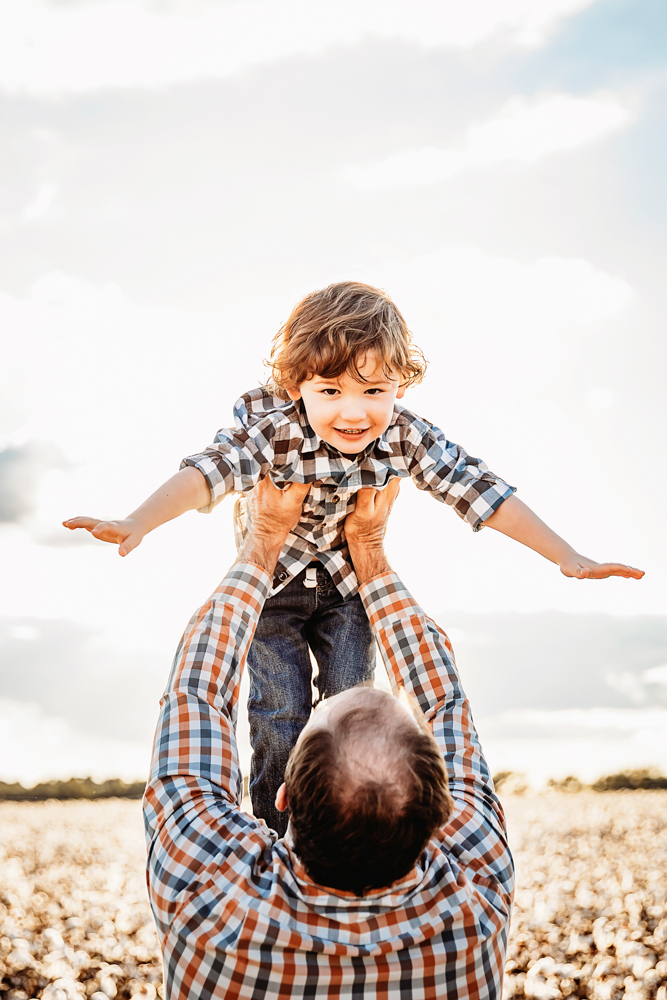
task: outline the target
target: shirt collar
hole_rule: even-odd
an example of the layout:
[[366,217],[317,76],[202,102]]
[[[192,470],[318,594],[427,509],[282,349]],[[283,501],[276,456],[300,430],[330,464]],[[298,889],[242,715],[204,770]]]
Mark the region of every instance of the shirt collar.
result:
[[304,451],[310,451],[315,452],[322,446],[323,442],[310,425],[302,400],[299,400],[294,404],[298,410],[299,420],[303,434],[304,442]]

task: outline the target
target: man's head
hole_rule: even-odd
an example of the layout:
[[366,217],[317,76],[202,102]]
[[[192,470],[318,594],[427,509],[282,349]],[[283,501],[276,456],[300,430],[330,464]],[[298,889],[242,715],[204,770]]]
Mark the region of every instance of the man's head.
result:
[[381,290],[357,282],[341,282],[310,294],[297,305],[273,342],[270,364],[275,385],[293,399],[302,399],[311,426],[321,438],[344,453],[356,454],[387,430],[391,419],[395,400],[401,397],[408,386],[422,380],[426,364],[421,352],[413,345],[404,319],[394,304]]
[[443,759],[427,726],[405,700],[372,688],[356,687],[323,702],[313,714],[291,754],[278,800],[279,808],[289,805],[291,830],[295,851],[311,878],[320,885],[357,893],[388,886],[410,872],[434,832],[448,821],[452,807]]

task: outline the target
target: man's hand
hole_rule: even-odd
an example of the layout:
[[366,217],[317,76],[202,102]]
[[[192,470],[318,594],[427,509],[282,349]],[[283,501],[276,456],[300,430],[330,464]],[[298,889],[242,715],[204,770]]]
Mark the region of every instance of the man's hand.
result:
[[613,563],[599,563],[578,554],[575,557],[562,561],[559,567],[564,576],[582,579],[603,579],[613,576],[628,578],[640,579],[645,575],[644,571],[623,564]]
[[140,544],[146,532],[145,528],[137,519],[130,517],[122,520],[106,521],[85,516],[70,519],[62,522],[64,526],[72,530],[83,528],[89,531],[94,537],[106,542],[119,544],[119,555],[125,556]]
[[362,489],[358,492],[354,511],[347,516],[345,522],[345,531],[355,572],[360,584],[391,570],[384,552],[384,538],[389,515],[400,489],[400,479],[394,478],[385,489],[381,491],[370,488]]
[[310,488],[308,484],[291,484],[289,488],[283,490],[276,488],[268,476],[261,480],[249,496],[251,530],[242,549],[237,558],[237,562],[249,562],[259,566],[272,576],[280,553],[288,534],[297,524],[301,517],[303,502]]

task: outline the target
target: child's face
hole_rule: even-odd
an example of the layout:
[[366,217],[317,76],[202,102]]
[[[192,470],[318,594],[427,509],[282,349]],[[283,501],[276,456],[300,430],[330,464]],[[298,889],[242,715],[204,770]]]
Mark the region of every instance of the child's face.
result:
[[391,421],[395,400],[403,396],[405,388],[400,386],[398,378],[388,377],[383,370],[383,364],[372,350],[360,360],[358,372],[366,380],[360,383],[346,373],[335,380],[316,375],[304,382],[295,390],[289,390],[290,397],[294,400],[302,398],[310,424],[319,437],[345,454],[356,454],[384,433]]

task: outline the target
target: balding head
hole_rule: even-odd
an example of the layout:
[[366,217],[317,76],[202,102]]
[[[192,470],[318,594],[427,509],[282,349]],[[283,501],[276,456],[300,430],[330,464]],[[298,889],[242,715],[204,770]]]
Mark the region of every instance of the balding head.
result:
[[290,756],[285,778],[294,848],[311,878],[320,884],[361,894],[366,890],[388,886],[411,871],[432,834],[447,821],[452,807],[443,760],[430,731],[413,713],[408,703],[373,688],[359,687],[330,699],[317,709]]

